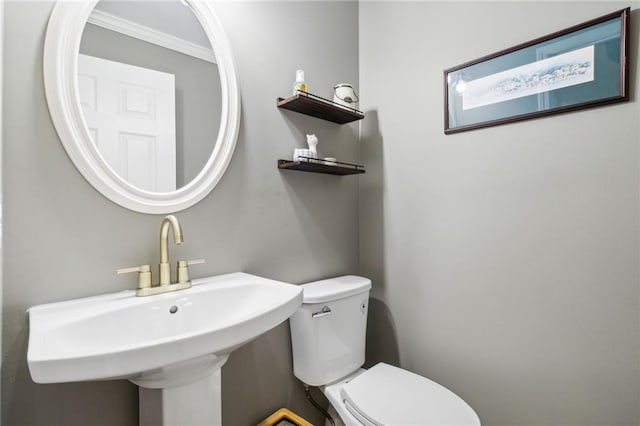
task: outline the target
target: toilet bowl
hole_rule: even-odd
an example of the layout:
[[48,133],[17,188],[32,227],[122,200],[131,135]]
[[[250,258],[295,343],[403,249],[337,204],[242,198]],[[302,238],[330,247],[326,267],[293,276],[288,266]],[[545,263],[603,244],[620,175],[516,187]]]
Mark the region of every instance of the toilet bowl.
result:
[[357,426],[480,426],[480,420],[471,407],[461,398],[446,388],[424,377],[400,368],[383,363],[377,364],[367,370],[360,368],[364,362],[365,335],[369,292],[372,282],[364,277],[344,276],[302,285],[303,289],[303,304],[290,319],[293,354],[294,375],[305,384],[320,387],[331,404],[330,412],[337,414],[336,425]]
[[346,426],[416,426],[439,425],[474,426],[481,425],[478,416],[464,400],[446,388],[426,378],[394,366],[383,363],[379,363],[367,370],[362,370],[343,381],[324,387],[324,393]]

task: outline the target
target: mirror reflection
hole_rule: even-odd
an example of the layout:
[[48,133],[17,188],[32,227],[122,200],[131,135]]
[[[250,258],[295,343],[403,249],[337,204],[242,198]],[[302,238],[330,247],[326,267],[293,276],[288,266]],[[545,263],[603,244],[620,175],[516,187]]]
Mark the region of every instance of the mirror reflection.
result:
[[161,193],[174,191],[186,185],[200,173],[211,155],[218,135],[221,117],[221,87],[218,69],[210,43],[201,25],[189,6],[184,1],[140,1],[100,0],[92,13],[82,35],[78,63],[78,86],[84,119],[93,140],[106,163],[121,177],[140,189]]

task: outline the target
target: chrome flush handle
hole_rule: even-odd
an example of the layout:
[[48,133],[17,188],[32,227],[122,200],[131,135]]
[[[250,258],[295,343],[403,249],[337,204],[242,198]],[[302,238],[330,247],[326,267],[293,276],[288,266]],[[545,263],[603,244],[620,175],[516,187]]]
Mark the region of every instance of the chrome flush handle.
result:
[[333,312],[329,306],[325,305],[320,311],[313,313],[312,314],[312,318],[317,318],[329,315]]

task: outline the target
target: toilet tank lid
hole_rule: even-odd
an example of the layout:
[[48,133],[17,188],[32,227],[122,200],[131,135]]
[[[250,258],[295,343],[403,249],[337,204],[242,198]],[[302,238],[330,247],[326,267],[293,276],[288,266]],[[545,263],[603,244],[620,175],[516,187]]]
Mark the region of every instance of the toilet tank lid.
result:
[[303,303],[307,304],[316,303],[322,303],[339,299],[366,292],[370,290],[371,286],[371,280],[367,278],[353,275],[347,275],[308,283],[301,286],[303,289]]

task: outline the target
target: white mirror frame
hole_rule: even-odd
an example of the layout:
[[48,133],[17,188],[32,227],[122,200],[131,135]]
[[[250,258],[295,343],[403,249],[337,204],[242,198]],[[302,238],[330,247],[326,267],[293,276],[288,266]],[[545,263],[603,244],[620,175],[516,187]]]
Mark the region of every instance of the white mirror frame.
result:
[[176,191],[161,193],[146,191],[132,185],[119,176],[105,161],[93,142],[84,119],[80,102],[77,78],[79,48],[82,34],[87,20],[98,0],[78,1],[67,1],[59,0],[54,7],[49,20],[44,47],[43,67],[45,91],[51,117],[63,146],[76,167],[88,182],[107,198],[124,207],[134,211],[153,214],[164,214],[183,210],[202,200],[219,182],[227,168],[235,149],[240,120],[240,96],[232,53],[225,34],[209,2],[196,0],[188,2],[208,37],[217,59],[221,83],[222,111],[220,130],[212,153],[202,171],[190,182]]

